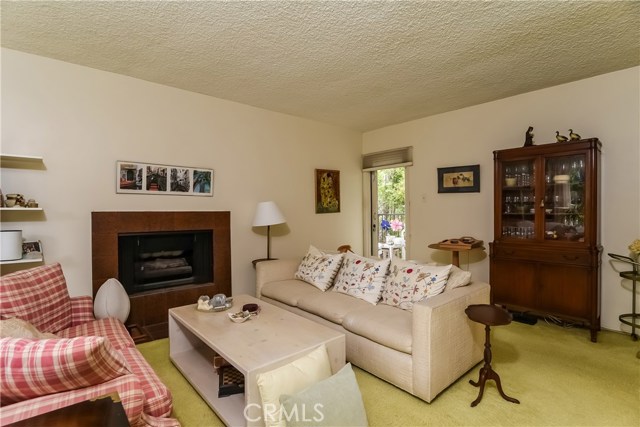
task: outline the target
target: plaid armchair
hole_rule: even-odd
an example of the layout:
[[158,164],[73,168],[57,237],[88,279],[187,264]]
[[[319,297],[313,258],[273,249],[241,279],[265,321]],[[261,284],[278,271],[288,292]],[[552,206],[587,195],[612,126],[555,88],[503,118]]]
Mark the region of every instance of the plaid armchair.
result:
[[[92,298],[88,296],[70,297],[60,264],[53,264],[21,271],[0,277],[0,322],[20,322],[37,328],[35,335],[25,337],[12,335],[5,337],[4,326],[0,340],[0,380],[3,386],[0,391],[0,425],[5,425],[86,400],[118,392],[131,426],[180,426],[176,419],[169,418],[173,407],[171,394],[139,352],[122,322],[114,318],[95,320]],[[58,338],[40,338],[47,334],[55,334]]]

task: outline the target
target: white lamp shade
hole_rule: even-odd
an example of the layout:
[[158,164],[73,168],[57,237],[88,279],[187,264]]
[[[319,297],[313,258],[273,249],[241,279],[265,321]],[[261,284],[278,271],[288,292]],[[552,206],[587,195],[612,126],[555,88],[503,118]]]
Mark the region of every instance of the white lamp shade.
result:
[[269,201],[265,202],[260,202],[257,207],[253,222],[253,227],[262,226],[267,226],[279,224],[286,222],[285,218],[277,206],[274,201]]

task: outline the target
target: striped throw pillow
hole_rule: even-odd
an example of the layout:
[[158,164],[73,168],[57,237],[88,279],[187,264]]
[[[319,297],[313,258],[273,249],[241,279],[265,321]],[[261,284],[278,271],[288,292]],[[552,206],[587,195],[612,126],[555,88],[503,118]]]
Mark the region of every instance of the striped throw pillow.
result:
[[54,393],[82,388],[102,383],[131,372],[124,358],[120,352],[112,348],[108,340],[103,337],[90,336],[67,339],[42,339],[38,340],[19,338],[0,338],[0,403],[4,405]]

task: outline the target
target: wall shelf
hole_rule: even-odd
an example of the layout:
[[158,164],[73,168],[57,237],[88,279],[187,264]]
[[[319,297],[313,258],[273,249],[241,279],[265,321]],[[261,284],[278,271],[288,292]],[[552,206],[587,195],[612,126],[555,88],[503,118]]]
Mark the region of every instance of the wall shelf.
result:
[[[14,161],[39,163],[43,162],[43,157],[39,156],[16,155],[10,154],[0,154],[0,159],[1,163]],[[4,165],[1,166],[5,167]]]
[[43,211],[43,208],[37,207],[39,208],[35,208],[21,207],[15,206],[13,207],[0,207],[0,211]]
[[21,259],[4,261],[0,261],[0,265],[20,264],[31,263],[37,263],[45,261],[41,253],[37,257],[31,256],[25,256]]

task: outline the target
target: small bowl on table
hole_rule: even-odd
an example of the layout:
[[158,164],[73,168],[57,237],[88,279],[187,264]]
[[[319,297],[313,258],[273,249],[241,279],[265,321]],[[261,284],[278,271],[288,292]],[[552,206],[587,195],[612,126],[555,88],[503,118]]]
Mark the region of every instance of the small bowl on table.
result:
[[239,312],[233,313],[228,313],[228,317],[235,323],[241,323],[247,320],[251,317],[251,313],[247,311],[243,311]]

